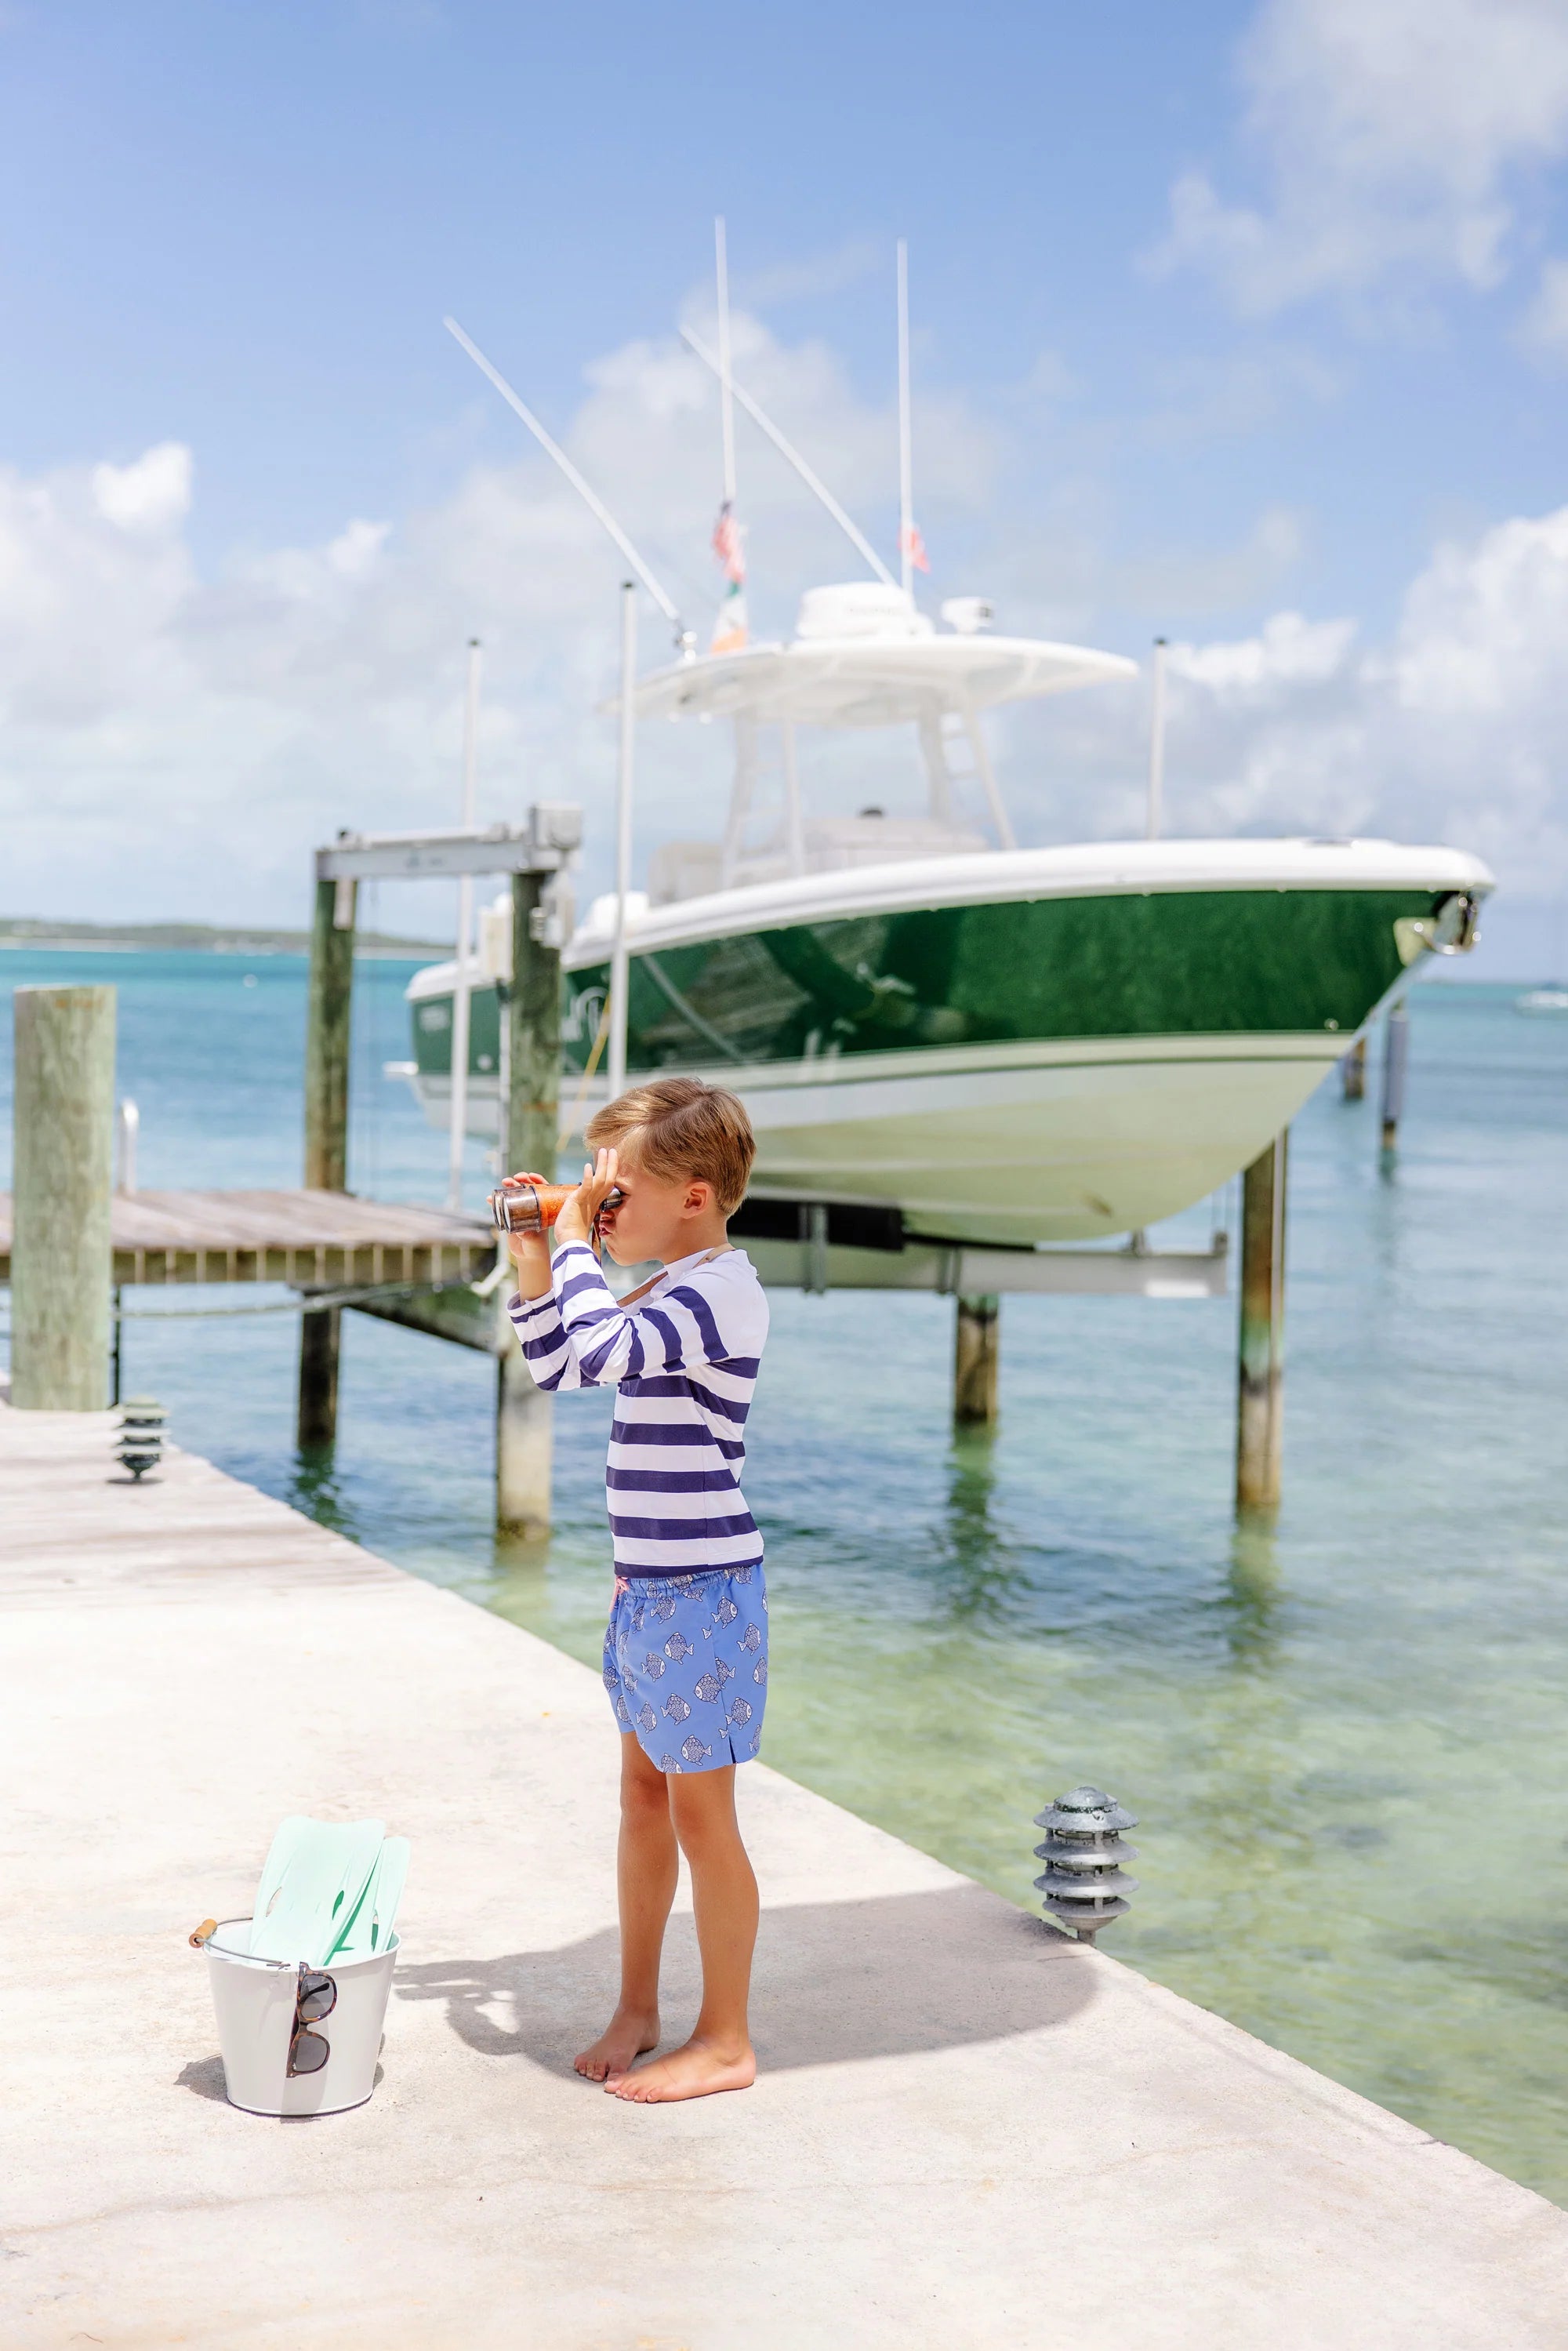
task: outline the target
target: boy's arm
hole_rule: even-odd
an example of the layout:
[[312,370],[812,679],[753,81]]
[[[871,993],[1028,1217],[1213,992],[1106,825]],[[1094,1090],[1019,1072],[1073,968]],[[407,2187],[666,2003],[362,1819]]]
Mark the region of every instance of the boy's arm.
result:
[[[628,1313],[616,1301],[589,1246],[570,1240],[557,1247],[552,1262],[554,1289],[565,1337],[585,1384],[615,1384],[623,1380],[723,1364],[737,1374],[755,1376],[766,1324],[733,1297],[716,1298],[692,1275],[646,1306]],[[721,1330],[718,1314],[728,1327]]]
[[549,1290],[536,1299],[516,1295],[508,1301],[507,1311],[517,1332],[536,1385],[548,1390],[580,1388],[584,1383],[571,1340],[565,1329],[553,1290]]

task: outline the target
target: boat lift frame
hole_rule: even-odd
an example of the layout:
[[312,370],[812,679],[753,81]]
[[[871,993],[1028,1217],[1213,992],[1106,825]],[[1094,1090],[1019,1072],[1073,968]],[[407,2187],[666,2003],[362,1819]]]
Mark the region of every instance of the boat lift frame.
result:
[[[513,973],[502,992],[500,1134],[507,1165],[554,1168],[558,1155],[560,1064],[560,936],[550,903],[551,883],[581,844],[581,811],[572,805],[539,803],[521,826],[377,834],[344,831],[316,852],[305,1083],[305,1183],[313,1189],[346,1190],[353,946],[359,882],[510,874],[513,897]],[[1230,1250],[1223,1231],[1204,1252],[1151,1249],[1139,1233],[1122,1245],[1005,1247],[903,1232],[897,1212],[821,1199],[783,1199],[754,1192],[736,1218],[736,1231],[767,1287],[823,1294],[836,1288],[933,1293],[955,1298],[954,1408],[956,1420],[988,1423],[997,1416],[998,1299],[1021,1294],[1198,1300],[1226,1295]],[[497,1527],[532,1539],[547,1533],[551,1515],[552,1399],[535,1386],[507,1317],[499,1256],[489,1278],[423,1292],[401,1284],[341,1301],[358,1311],[491,1353],[497,1360]],[[1243,1333],[1239,1412],[1238,1500],[1267,1510],[1278,1499],[1284,1198],[1282,1152],[1273,1144],[1247,1175],[1243,1215]],[[329,1444],[335,1436],[341,1306],[303,1290],[298,1428],[302,1446]]]

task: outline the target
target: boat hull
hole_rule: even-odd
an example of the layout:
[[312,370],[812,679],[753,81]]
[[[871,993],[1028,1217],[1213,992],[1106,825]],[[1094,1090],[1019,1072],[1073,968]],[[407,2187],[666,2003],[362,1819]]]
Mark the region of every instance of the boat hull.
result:
[[[1338,1058],[1319,1037],[1247,1037],[1015,1056],[992,1052],[904,1056],[893,1066],[709,1067],[695,1073],[731,1087],[744,1098],[759,1143],[753,1196],[823,1199],[899,1207],[912,1232],[1023,1244],[1103,1238],[1153,1224],[1204,1197],[1257,1155],[1292,1117]],[[495,1082],[470,1102],[470,1129],[494,1143],[499,1131]],[[444,1124],[449,1106],[447,1081],[414,1081],[432,1123]],[[605,1093],[598,1080],[578,1090],[570,1150]]]
[[[1392,851],[1339,870],[1312,844],[1261,844],[1204,880],[1180,868],[1192,845],[1157,844],[1122,855],[1128,872],[1087,878],[1061,852],[955,861],[940,904],[934,872],[906,866],[818,887],[840,902],[809,907],[800,883],[658,911],[634,935],[629,1001],[627,1073],[692,1072],[741,1094],[758,1135],[755,1194],[897,1206],[913,1230],[1024,1244],[1110,1237],[1180,1212],[1248,1165],[1291,1117],[1421,956],[1461,888],[1485,888],[1485,871],[1453,852]],[[581,1078],[601,1025],[609,965],[582,942],[568,956],[563,987],[563,1096],[574,1138],[602,1096],[602,1081]],[[444,1116],[447,1085],[437,1050],[422,1054],[417,1085],[434,1120]],[[475,1075],[470,1124],[495,1137],[497,1086]]]

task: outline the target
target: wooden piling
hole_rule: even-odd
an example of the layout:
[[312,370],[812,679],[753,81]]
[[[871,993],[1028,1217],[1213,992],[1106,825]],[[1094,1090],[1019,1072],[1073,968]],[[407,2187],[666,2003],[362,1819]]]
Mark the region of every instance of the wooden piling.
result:
[[[557,1165],[560,1040],[560,957],[549,893],[550,876],[520,872],[512,878],[512,976],[507,988],[504,1162],[507,1171],[532,1170],[553,1180]],[[497,1299],[496,1510],[497,1531],[534,1539],[547,1534],[550,1524],[553,1457],[553,1397],[535,1384],[505,1310],[514,1284],[504,1280]]]
[[1283,1332],[1288,1135],[1282,1133],[1246,1171],[1243,1181],[1236,1475],[1236,1506],[1246,1511],[1272,1511],[1280,1502],[1282,1429]]
[[1366,1065],[1366,1039],[1364,1034],[1358,1038],[1340,1061],[1343,1098],[1346,1102],[1364,1099]]
[[999,1343],[999,1300],[995,1294],[956,1298],[956,1306],[953,1404],[954,1421],[965,1425],[993,1424],[998,1416],[998,1385]]
[[305,1069],[305,1187],[339,1191],[346,1188],[350,1023],[357,883],[329,881],[317,883],[308,983]]
[[341,1308],[330,1307],[303,1313],[301,1320],[297,1426],[297,1442],[302,1451],[331,1444],[335,1441],[338,1403]]
[[545,890],[554,877],[527,871],[513,875],[512,898],[513,969],[507,990],[507,1082],[503,1155],[507,1172],[531,1169],[552,1180],[556,1174],[560,1049],[560,948],[548,935],[552,917]]
[[110,986],[18,987],[15,994],[15,1191],[12,1254],[12,1404],[26,1410],[99,1411],[106,1405],[110,1373],[112,1263],[110,1225],[113,1143],[116,990]]
[[1396,1150],[1398,1129],[1404,1108],[1408,1050],[1408,1007],[1403,999],[1391,1008],[1386,1019],[1383,1069],[1380,1150],[1385,1158],[1391,1158]]
[[[308,1189],[346,1190],[350,1028],[357,883],[318,879],[309,968],[305,1065],[305,1185]],[[336,1434],[340,1311],[332,1309],[302,1316],[296,1434],[301,1448],[332,1443]]]
[[497,1370],[496,1441],[496,1521],[497,1533],[538,1540],[549,1533],[551,1519],[553,1464],[553,1397],[536,1384],[505,1307],[516,1286],[507,1280],[497,1296]]

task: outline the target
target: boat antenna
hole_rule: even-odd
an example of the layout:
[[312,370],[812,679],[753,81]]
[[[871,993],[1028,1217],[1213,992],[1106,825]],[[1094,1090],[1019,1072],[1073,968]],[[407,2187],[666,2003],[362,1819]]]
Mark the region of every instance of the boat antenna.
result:
[[726,653],[745,650],[749,635],[745,595],[746,564],[743,536],[736,508],[737,488],[730,346],[730,326],[726,227],[722,214],[715,222],[716,260],[723,461],[723,499],[712,538],[713,550],[723,567],[726,585],[710,646],[710,653]]
[[901,586],[912,600],[915,569],[930,570],[922,537],[914,520],[908,296],[907,243],[901,238],[897,244],[897,294],[898,365]]
[[717,309],[725,504],[733,508],[737,494],[731,364],[731,350],[726,226],[724,216],[718,215],[715,223]]
[[549,455],[603,528],[674,630],[678,648],[688,650],[688,632],[676,608],[614,517],[521,398],[451,316],[443,320],[447,329],[507,402]]
[[1151,841],[1160,838],[1165,764],[1166,640],[1158,636],[1154,642],[1152,680],[1151,724],[1147,789],[1146,838]]
[[[729,388],[734,398],[811,490],[878,578],[891,587],[898,583],[847,512],[810,465],[753,398],[731,375]],[[679,330],[686,345],[716,375],[721,375],[721,362],[694,331],[684,327]]]

